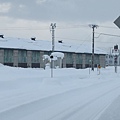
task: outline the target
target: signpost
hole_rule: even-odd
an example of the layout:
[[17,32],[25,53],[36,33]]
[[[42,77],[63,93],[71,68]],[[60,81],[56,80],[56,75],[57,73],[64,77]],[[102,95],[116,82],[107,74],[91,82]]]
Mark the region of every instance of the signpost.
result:
[[[118,45],[116,45],[115,47],[114,45],[114,50],[116,54],[115,55],[114,59],[115,71],[117,74],[117,64],[118,60],[117,62],[118,59],[119,51],[117,51],[118,49]],[[120,15],[114,22],[115,25],[119,28],[120,28]]]
[[100,75],[100,71],[101,67],[100,64],[96,67],[98,67],[98,75]]
[[116,54],[114,57],[114,63],[115,69],[115,73],[117,73],[117,60],[118,56]]
[[113,52],[114,58],[114,63],[115,69],[115,73],[117,73],[117,67],[118,63],[119,53],[118,45],[115,45],[114,48]]

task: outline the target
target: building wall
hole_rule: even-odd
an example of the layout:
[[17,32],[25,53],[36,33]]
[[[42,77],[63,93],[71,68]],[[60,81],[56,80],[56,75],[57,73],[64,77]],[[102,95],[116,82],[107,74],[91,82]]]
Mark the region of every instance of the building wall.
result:
[[0,63],[4,64],[4,49],[0,49]]
[[[49,51],[41,51],[29,50],[17,49],[19,50],[15,49],[0,49],[0,63],[7,65],[18,67],[25,67],[23,68],[29,67],[36,68],[34,67],[39,68],[43,68],[45,67],[44,63],[43,58],[42,56],[46,54],[50,55],[52,53]],[[90,67],[91,55],[92,54],[86,54],[76,53],[64,52],[64,57],[62,61],[62,65],[63,68],[70,67],[77,68],[77,69],[81,68],[85,68]],[[105,67],[105,55],[97,55],[96,53],[95,58],[95,65],[96,67],[98,63],[99,64],[103,67]],[[57,61],[60,62],[61,62],[61,61]]]
[[100,55],[99,58],[100,62],[100,66],[105,68],[106,64],[105,66],[105,55]]

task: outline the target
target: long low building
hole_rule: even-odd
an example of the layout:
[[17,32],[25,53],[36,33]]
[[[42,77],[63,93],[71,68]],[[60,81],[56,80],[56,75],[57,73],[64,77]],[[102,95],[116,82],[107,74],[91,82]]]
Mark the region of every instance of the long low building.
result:
[[[0,63],[4,64],[5,65],[17,67],[21,67],[28,68],[26,67],[39,68],[43,68],[44,66],[43,55],[50,55],[52,52],[52,45],[51,41],[40,40],[30,39],[12,38],[6,38],[2,37],[4,38],[0,38]],[[81,68],[86,68],[90,66],[91,64],[91,45],[87,46],[88,45],[81,45],[69,43],[70,44],[59,41],[57,42],[55,42],[55,50],[53,51],[65,53],[64,54],[64,57],[62,61],[62,67],[64,68],[68,67]],[[95,47],[94,63],[95,67],[99,64],[103,67],[105,67],[105,58],[106,52],[100,49],[96,48]]]

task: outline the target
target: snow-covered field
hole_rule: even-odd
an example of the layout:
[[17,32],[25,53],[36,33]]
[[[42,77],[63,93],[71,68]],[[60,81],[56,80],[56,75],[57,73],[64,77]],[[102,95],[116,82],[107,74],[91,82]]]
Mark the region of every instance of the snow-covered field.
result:
[[42,70],[44,69],[21,68],[17,68],[0,65],[0,120],[120,120],[120,67],[117,73],[114,72],[114,67],[102,68],[99,76],[96,68],[94,72],[91,70],[89,75],[89,69],[76,69],[72,68],[66,69],[53,69],[54,74],[52,79],[51,76],[51,69]]

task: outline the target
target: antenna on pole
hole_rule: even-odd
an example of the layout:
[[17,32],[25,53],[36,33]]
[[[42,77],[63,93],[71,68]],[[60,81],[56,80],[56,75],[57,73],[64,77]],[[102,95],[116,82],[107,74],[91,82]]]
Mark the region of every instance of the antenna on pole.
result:
[[56,26],[56,23],[51,23],[50,27],[51,25],[52,37],[52,52],[54,52],[55,44],[54,43],[55,35],[54,34]]
[[92,44],[92,69],[94,72],[94,37],[95,39],[94,34],[94,29],[98,27],[98,25],[90,24],[89,27],[91,27],[93,31]]

